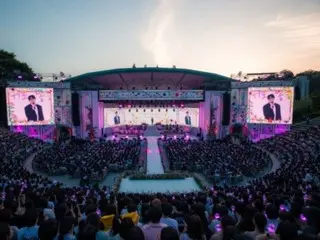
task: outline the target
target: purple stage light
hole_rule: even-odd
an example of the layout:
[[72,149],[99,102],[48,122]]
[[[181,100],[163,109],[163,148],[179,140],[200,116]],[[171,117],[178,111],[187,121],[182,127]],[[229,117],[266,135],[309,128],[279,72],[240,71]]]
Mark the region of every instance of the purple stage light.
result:
[[176,134],[175,136],[174,134],[174,140],[178,139],[177,138]]
[[163,140],[164,139],[164,135],[161,135],[161,139]]
[[18,79],[22,79],[22,76],[20,75],[19,74]]
[[141,141],[143,138],[143,136],[141,134],[140,137]]
[[220,219],[220,214],[219,213],[215,213],[214,216],[215,219]]
[[113,134],[112,139],[113,140],[115,140],[115,136]]
[[128,137],[130,136],[126,136],[126,139],[130,138]]

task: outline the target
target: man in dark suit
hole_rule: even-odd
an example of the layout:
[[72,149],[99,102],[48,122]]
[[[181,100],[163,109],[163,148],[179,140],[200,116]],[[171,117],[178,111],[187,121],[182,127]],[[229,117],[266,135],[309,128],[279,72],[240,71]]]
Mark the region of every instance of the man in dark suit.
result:
[[191,125],[191,117],[189,116],[189,112],[186,112],[185,121],[185,125]]
[[36,104],[36,98],[34,95],[30,95],[29,97],[28,95],[29,104],[25,108],[25,114],[28,122],[29,121],[43,121],[44,119],[43,113],[42,106],[38,104]]
[[263,112],[265,119],[270,120],[281,120],[281,108],[279,104],[275,103],[274,104],[275,96],[272,94],[271,94],[267,96],[267,98],[269,103],[265,104],[263,107]]
[[120,123],[120,117],[118,116],[118,112],[115,112],[114,120],[114,124],[117,125],[121,124]]

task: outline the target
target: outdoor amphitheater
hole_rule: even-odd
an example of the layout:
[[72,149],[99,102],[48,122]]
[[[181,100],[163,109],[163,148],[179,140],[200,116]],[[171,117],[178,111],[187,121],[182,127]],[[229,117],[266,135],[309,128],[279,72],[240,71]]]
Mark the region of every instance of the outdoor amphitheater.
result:
[[[163,239],[180,239],[196,239],[293,239],[310,234],[319,233],[320,227],[319,161],[320,131],[317,120],[293,125],[293,111],[298,79],[242,82],[218,74],[188,69],[151,67],[138,68],[134,67],[86,73],[57,82],[9,80],[2,84],[0,100],[7,111],[0,113],[6,115],[8,127],[0,130],[0,164],[2,200],[0,222],[5,222],[7,208],[16,228],[16,239],[59,239],[41,237],[39,227],[39,238],[29,238],[25,226],[31,227],[35,225],[34,220],[49,224],[47,220],[57,220],[61,229],[62,221],[73,238],[62,239],[133,239],[159,239],[160,233],[170,236]],[[97,224],[94,238],[80,226],[84,220],[86,226]],[[221,238],[229,231],[233,233],[233,238]],[[31,220],[17,220],[19,214]],[[74,225],[67,216],[78,220]],[[41,210],[40,214],[33,211],[35,207]],[[16,213],[18,207],[23,213]],[[74,226],[72,233],[69,226]]]

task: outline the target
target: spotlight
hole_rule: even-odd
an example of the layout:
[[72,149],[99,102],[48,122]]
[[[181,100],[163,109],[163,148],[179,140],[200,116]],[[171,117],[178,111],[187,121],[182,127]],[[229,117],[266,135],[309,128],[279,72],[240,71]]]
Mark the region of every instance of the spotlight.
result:
[[143,140],[143,136],[141,135],[140,134],[140,139]]
[[22,76],[20,75],[19,74],[18,79],[22,79]]
[[113,134],[112,139],[112,140],[116,140],[114,139],[116,138]]
[[129,136],[124,137],[127,139],[129,139]]
[[177,138],[176,134],[175,136],[174,134],[174,140],[178,139]]
[[180,107],[183,108],[184,108],[184,104],[181,104]]
[[164,139],[164,135],[161,135],[161,139],[163,140]]

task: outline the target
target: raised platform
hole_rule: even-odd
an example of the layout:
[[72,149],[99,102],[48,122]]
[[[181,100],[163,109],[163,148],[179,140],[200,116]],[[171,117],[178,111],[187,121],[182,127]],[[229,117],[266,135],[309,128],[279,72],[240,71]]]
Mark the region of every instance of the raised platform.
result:
[[188,192],[201,191],[200,187],[198,185],[194,179],[195,178],[188,178],[176,180],[131,180],[127,178],[126,178],[121,181],[120,189],[119,190],[120,192],[129,193],[169,193],[167,192],[176,193],[183,193]]

